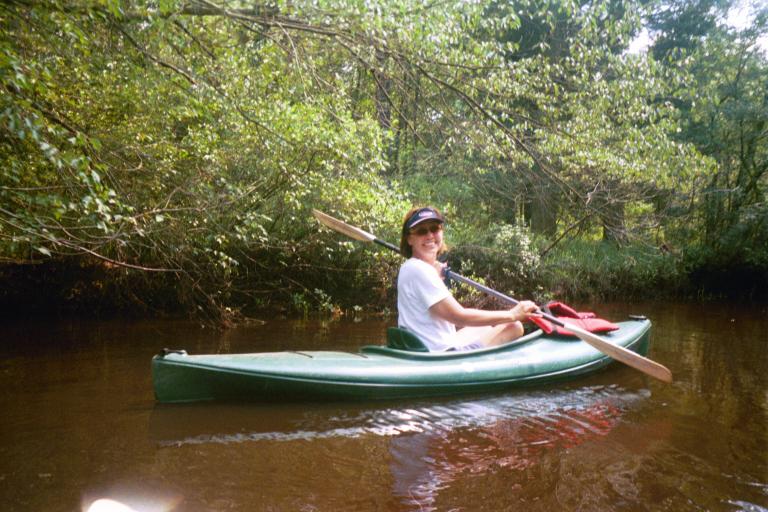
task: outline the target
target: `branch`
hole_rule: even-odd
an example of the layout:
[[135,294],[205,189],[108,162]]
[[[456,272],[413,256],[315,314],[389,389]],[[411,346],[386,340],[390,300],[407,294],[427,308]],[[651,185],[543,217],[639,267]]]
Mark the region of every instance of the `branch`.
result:
[[162,67],[168,68],[184,77],[191,85],[197,85],[196,81],[190,74],[179,68],[156,57],[143,48],[138,42],[119,25],[115,24],[118,31],[142,54],[149,59]]
[[594,215],[595,211],[590,211],[585,215],[563,231],[563,233],[559,236],[546,248],[539,254],[540,258],[544,258],[550,250],[551,250],[571,231],[582,224],[586,220],[590,217]]
[[[40,238],[54,245],[66,247],[77,251],[84,252],[104,261],[108,262],[114,265],[139,270],[151,272],[170,272],[177,273],[182,272],[182,269],[176,269],[147,267],[133,264],[112,259],[97,252],[70,241],[69,240],[59,239],[48,233],[38,231],[11,221],[5,218],[0,217],[0,221],[5,223],[12,227],[30,235]],[[24,221],[21,217],[6,209],[0,207],[0,212],[18,221]],[[62,230],[66,233],[66,228]]]
[[55,244],[60,245],[83,252],[87,253],[97,258],[117,266],[119,266],[139,270],[151,272],[167,272],[178,273],[182,272],[182,269],[172,269],[164,268],[146,267],[132,264],[112,259],[89,249],[65,240],[57,240],[52,238],[48,239]]

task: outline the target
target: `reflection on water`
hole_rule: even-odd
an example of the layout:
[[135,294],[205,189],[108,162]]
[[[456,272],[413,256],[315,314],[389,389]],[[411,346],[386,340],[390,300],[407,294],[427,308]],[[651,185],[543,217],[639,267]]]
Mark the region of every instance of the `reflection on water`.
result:
[[[150,434],[160,447],[172,449],[188,445],[262,443],[314,442],[322,439],[383,437],[387,450],[388,467],[392,482],[392,495],[400,499],[402,506],[435,511],[439,492],[460,475],[488,473],[503,468],[514,470],[531,470],[546,451],[569,449],[608,434],[620,421],[624,413],[643,404],[651,394],[648,389],[629,390],[614,386],[591,386],[568,390],[554,389],[480,398],[369,407],[356,407],[350,404],[325,406],[289,405],[275,409],[248,405],[159,405],[154,408],[150,420]],[[335,465],[337,456],[331,454],[327,464]]]
[[19,322],[0,325],[0,495],[3,511],[79,511],[93,504],[119,503],[140,511],[315,510],[527,510],[682,510],[745,511],[768,510],[768,362],[766,355],[766,309],[716,305],[649,304],[640,305],[583,306],[617,321],[628,313],[645,313],[654,323],[650,356],[668,366],[676,377],[673,385],[664,385],[622,366],[564,384],[488,396],[369,403],[229,404],[156,405],[152,397],[149,359],[162,347],[186,348],[191,353],[247,352],[292,349],[352,350],[381,339],[389,321],[340,322],[318,321],[279,321],[217,333],[186,322]]
[[471,402],[443,410],[455,418],[465,417],[467,421],[440,423],[438,428],[417,429],[392,438],[389,447],[391,457],[390,468],[394,480],[393,491],[404,503],[422,510],[437,510],[439,505],[439,493],[467,475],[490,474],[499,471],[531,471],[547,452],[572,448],[593,439],[607,435],[620,420],[622,413],[642,399],[645,393],[631,393],[621,389],[581,389],[573,392],[555,392],[518,397],[510,396],[488,401]]
[[522,445],[566,444],[582,436],[604,434],[627,407],[649,396],[650,392],[646,389],[635,391],[622,390],[616,386],[594,386],[569,391],[561,390],[535,391],[491,397],[413,404],[403,407],[397,405],[360,408],[354,404],[319,405],[291,404],[266,409],[260,406],[223,404],[191,405],[158,404],[152,411],[150,419],[150,433],[160,446],[179,446],[184,444],[237,443],[268,440],[273,441],[309,440],[333,437],[353,437],[365,435],[400,436],[407,434],[428,434],[432,436],[443,436],[457,429],[483,428],[489,425],[514,424],[521,440],[531,438]]

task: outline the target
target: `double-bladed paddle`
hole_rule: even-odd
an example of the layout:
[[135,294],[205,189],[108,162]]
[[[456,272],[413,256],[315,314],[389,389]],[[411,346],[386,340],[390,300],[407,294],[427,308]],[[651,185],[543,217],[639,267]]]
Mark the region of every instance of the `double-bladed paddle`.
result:
[[[597,335],[542,311],[538,311],[540,315],[547,320],[570,331],[582,340],[601,352],[654,378],[668,383],[672,383],[672,374],[666,367],[628,349],[611,343]],[[319,211],[313,209],[313,214],[320,223],[353,239],[368,243],[372,242],[399,253],[400,249],[394,245],[378,238],[374,235]],[[514,305],[518,304],[517,300],[447,269],[445,276],[469,285],[504,302]]]

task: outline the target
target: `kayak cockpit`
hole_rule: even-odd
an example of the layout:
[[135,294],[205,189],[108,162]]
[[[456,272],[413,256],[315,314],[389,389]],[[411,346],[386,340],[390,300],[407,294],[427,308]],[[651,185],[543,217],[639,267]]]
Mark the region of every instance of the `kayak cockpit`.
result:
[[[361,354],[374,354],[409,360],[444,360],[464,358],[480,355],[485,355],[495,352],[505,352],[515,350],[519,347],[542,336],[543,332],[540,330],[536,330],[519,338],[513,342],[502,345],[468,351],[431,352],[415,348],[394,348],[391,344],[393,328],[388,329],[388,346],[374,345],[365,346],[360,349]],[[414,335],[414,339],[418,340]]]

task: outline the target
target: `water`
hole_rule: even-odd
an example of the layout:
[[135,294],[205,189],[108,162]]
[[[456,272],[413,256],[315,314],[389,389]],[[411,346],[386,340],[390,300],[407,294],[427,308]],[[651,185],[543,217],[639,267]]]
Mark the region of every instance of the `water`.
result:
[[303,511],[370,510],[396,511],[419,510],[675,510],[768,511],[768,341],[766,308],[659,304],[611,305],[596,308],[602,316],[617,320],[631,313],[644,313],[654,321],[650,357],[671,368],[676,381],[669,386],[617,364],[603,372],[565,384],[489,395],[365,403],[229,404],[156,405],[153,399],[149,366],[150,357],[162,347],[185,348],[191,353],[245,352],[290,349],[354,349],[382,338],[389,321],[275,321],[218,333],[187,322],[6,322],[0,329],[0,411],[0,509],[12,511],[84,511],[97,499],[110,499],[140,511],[279,510]]

